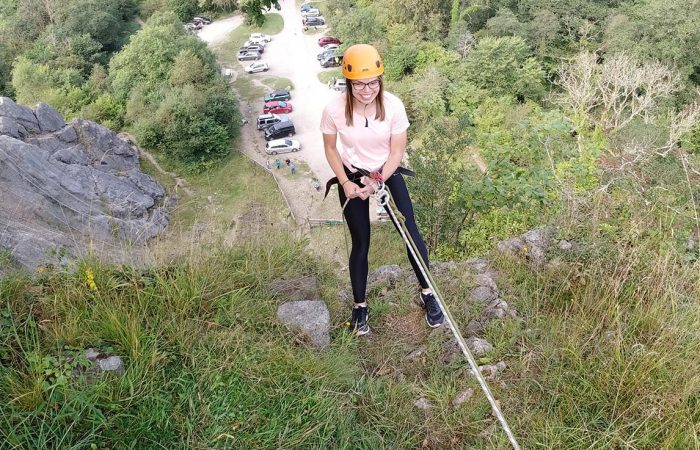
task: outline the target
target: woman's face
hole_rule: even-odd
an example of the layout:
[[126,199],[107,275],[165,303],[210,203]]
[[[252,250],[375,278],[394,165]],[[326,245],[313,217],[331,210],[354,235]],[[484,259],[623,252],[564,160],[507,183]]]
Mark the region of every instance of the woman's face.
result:
[[380,83],[379,76],[360,80],[354,80],[350,82],[352,86],[352,95],[361,104],[367,105],[373,102],[379,92]]

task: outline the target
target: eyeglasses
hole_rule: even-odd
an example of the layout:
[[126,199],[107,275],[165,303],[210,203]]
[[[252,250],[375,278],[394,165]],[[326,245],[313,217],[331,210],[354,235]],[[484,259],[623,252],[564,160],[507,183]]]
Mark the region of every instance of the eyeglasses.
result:
[[353,89],[358,91],[363,90],[367,87],[371,88],[369,89],[374,89],[378,88],[380,84],[380,81],[381,80],[377,79],[366,83],[359,81],[352,81],[351,84],[353,88]]

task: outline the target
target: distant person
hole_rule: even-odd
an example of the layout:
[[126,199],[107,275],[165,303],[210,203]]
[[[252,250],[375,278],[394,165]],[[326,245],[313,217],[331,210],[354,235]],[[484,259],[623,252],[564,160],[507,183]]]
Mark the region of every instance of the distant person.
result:
[[271,165],[269,160],[270,159],[266,160],[266,168],[267,170],[271,170]]
[[276,169],[279,170],[281,167],[281,163],[280,159],[276,159],[275,162]]
[[288,167],[290,166],[291,159],[290,161],[290,159],[286,159],[285,162]]
[[291,174],[294,175],[296,172],[296,166],[294,162],[291,162],[290,165]]
[[[376,182],[360,174],[356,168],[360,168],[372,173],[373,178],[386,184],[399,210],[405,218],[405,224],[424,261],[428,265],[428,251],[415,223],[412,204],[402,173],[412,173],[399,166],[406,150],[409,121],[402,101],[394,95],[384,91],[382,75],[384,68],[379,52],[368,44],[353,45],[344,52],[342,72],[348,81],[345,95],[334,98],[324,109],[320,127],[323,137],[326,160],[337,177],[330,181],[339,183],[339,197],[341,206],[350,198],[343,212],[352,238],[352,249],[349,260],[349,267],[354,303],[348,329],[362,336],[370,331],[368,323],[369,311],[366,296],[368,269],[368,255],[370,242],[369,197],[375,190]],[[430,327],[440,326],[444,320],[443,313],[421,272],[418,264],[409,252],[409,259],[421,287],[419,299],[425,310],[426,321]],[[337,145],[338,137],[342,145],[339,151]]]

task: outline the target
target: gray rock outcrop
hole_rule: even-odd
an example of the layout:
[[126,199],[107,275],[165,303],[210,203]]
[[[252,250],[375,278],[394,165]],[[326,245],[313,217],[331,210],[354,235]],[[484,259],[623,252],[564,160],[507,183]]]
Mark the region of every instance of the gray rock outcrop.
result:
[[77,119],[67,125],[60,114],[48,105],[40,103],[34,111],[7,98],[0,98],[0,249],[21,266],[33,270],[40,265],[83,255],[90,241],[95,247],[115,250],[102,252],[107,259],[118,253],[122,256],[156,236],[165,229],[169,221],[169,212],[160,205],[165,192],[162,186],[150,176],[141,172],[137,150],[112,131],[93,122]]
[[312,346],[318,348],[326,347],[330,342],[330,316],[326,305],[323,301],[305,300],[288,302],[280,305],[277,311],[277,316],[280,321],[291,329],[301,332],[309,338]]

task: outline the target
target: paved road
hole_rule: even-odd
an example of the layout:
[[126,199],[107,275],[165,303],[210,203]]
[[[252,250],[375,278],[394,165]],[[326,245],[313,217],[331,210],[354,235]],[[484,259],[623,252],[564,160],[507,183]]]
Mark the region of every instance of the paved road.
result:
[[243,17],[239,15],[235,15],[224,19],[215,21],[208,25],[203,26],[202,29],[197,32],[198,37],[209,44],[209,45],[216,44],[226,39],[226,38],[230,33],[232,31],[243,23]]

